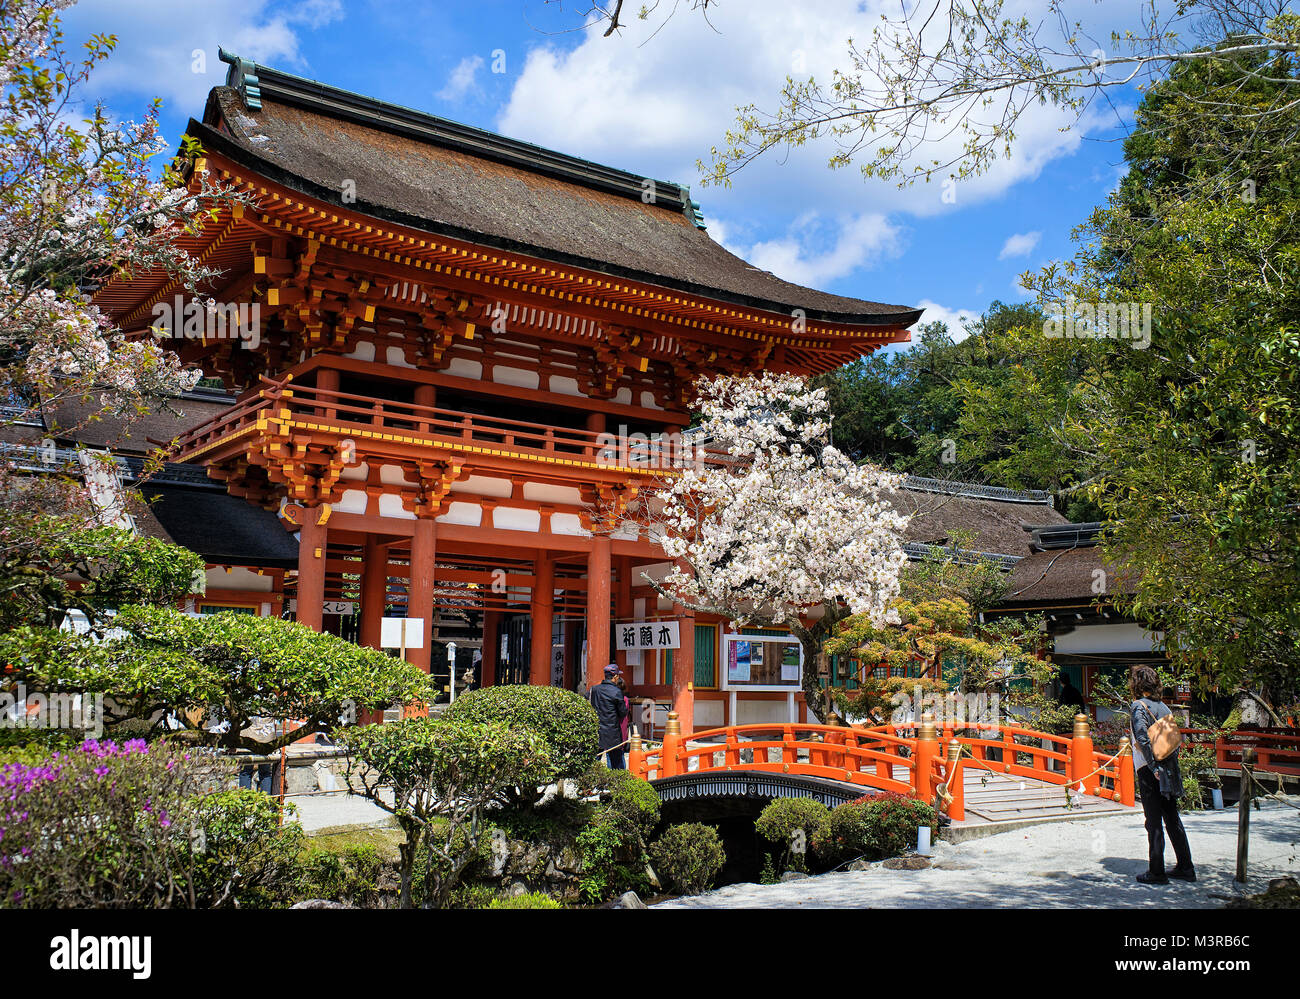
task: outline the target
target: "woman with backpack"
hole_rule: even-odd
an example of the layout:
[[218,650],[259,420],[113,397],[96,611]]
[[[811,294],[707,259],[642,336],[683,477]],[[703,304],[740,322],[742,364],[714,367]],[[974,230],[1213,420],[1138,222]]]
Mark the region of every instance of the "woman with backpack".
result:
[[[1178,761],[1179,732],[1172,711],[1159,700],[1161,688],[1156,671],[1147,665],[1134,668],[1131,678],[1132,703],[1130,707],[1131,741],[1136,780],[1140,793],[1149,843],[1149,865],[1147,871],[1137,876],[1137,881],[1144,884],[1167,884],[1171,877],[1191,882],[1196,880],[1188,840],[1179,815],[1177,800],[1183,793],[1181,772]],[[1166,875],[1164,859],[1165,835],[1166,830],[1177,859],[1176,867]]]

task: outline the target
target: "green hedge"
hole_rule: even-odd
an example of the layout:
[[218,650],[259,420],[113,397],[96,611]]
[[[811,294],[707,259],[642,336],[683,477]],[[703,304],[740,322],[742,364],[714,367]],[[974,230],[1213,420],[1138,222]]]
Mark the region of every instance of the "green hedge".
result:
[[840,805],[830,812],[830,820],[814,839],[813,846],[818,856],[830,864],[838,864],[860,857],[876,860],[903,855],[915,849],[918,826],[935,826],[936,818],[934,809],[926,803],[893,793],[881,793]]
[[670,826],[650,848],[656,872],[681,894],[698,894],[707,891],[726,860],[721,838],[714,827],[698,823],[685,823]]
[[815,841],[825,834],[830,821],[830,810],[821,802],[811,798],[774,798],[764,809],[755,823],[755,830],[767,840],[782,847],[779,859],[783,870],[792,869],[802,871],[807,870],[807,858]]
[[551,780],[582,777],[598,753],[598,723],[595,711],[583,697],[561,688],[524,685],[500,685],[472,691],[456,699],[443,717],[480,722],[501,722],[512,728],[525,727],[545,741],[551,757]]

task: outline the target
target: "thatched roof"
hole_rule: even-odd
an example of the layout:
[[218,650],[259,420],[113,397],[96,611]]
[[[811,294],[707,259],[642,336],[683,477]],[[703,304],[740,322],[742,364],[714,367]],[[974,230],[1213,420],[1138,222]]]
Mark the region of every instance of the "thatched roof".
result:
[[785,281],[726,251],[702,228],[688,188],[605,166],[223,55],[234,63],[228,85],[211,90],[203,122],[191,122],[187,131],[208,149],[255,168],[260,174],[308,195],[337,202],[346,186],[356,190],[346,209],[452,237],[747,305],[783,311],[801,307],[808,317],[855,324],[909,326],[920,317],[920,310],[824,293]]
[[890,498],[895,508],[913,515],[905,539],[910,542],[932,545],[951,545],[960,531],[970,532],[974,537],[963,546],[982,553],[1015,556],[1029,555],[1030,534],[1025,530],[1029,525],[1065,524],[1069,521],[1053,508],[1046,493],[1000,489],[958,482],[940,482],[910,478]]

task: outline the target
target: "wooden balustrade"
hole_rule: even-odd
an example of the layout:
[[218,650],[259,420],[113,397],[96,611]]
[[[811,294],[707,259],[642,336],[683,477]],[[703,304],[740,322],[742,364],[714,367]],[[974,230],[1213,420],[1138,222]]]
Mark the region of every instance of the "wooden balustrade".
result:
[[1214,751],[1217,769],[1239,771],[1245,751],[1253,750],[1256,755],[1254,767],[1258,771],[1300,776],[1300,735],[1294,734],[1294,730],[1240,730],[1229,732],[1201,729],[1182,729],[1184,737],[1189,744],[1210,746]]
[[[631,447],[626,439],[610,443],[610,436],[580,428],[569,428],[365,396],[334,390],[267,380],[257,394],[188,431],[178,441],[180,457],[253,423],[265,412],[288,408],[297,419],[310,419],[346,438],[349,426],[407,432],[462,444],[497,445],[510,452],[598,460],[613,466],[653,469],[661,459],[659,443],[651,442]],[[712,465],[729,460],[722,452],[704,450],[702,460]],[[675,459],[669,454],[668,465]]]
[[1077,720],[1072,739],[1020,727],[971,723],[937,729],[929,716],[924,714],[913,735],[898,734],[906,728],[888,724],[869,727],[787,723],[719,727],[683,735],[673,713],[658,756],[641,748],[639,738],[634,741],[628,768],[647,779],[731,770],[790,773],[905,794],[932,803],[937,801],[952,820],[960,821],[965,815],[964,772],[970,766],[1061,785],[1082,782],[1085,792],[1133,806],[1135,793],[1131,756],[1125,746],[1118,757],[1094,750],[1086,718]]

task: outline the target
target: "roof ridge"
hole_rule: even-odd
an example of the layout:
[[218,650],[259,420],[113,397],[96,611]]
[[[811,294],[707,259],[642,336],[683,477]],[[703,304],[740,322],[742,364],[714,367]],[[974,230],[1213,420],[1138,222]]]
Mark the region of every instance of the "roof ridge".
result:
[[1021,490],[1012,488],[910,475],[904,477],[902,487],[916,491],[922,491],[962,497],[988,499],[1009,502],[1053,506],[1053,495],[1047,490]]
[[219,48],[219,59],[231,65],[225,85],[239,92],[249,112],[261,110],[263,97],[332,117],[341,117],[378,130],[403,135],[547,175],[680,213],[699,228],[705,228],[699,203],[691,199],[689,186],[654,178],[602,164],[401,105],[388,102],[265,66]]

